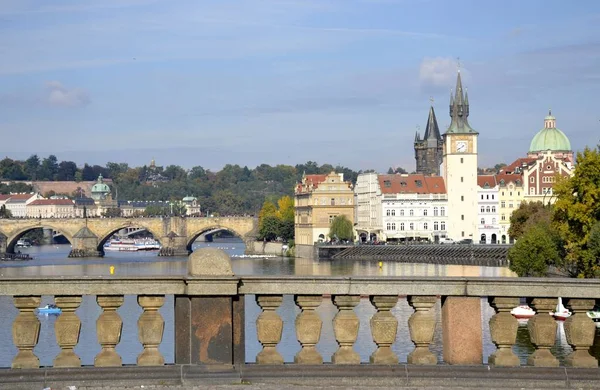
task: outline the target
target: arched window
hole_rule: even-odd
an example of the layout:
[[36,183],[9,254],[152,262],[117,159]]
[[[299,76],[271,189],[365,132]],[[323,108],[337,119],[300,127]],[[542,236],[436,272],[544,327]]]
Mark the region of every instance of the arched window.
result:
[[424,209],[423,211],[423,215],[426,216],[428,215],[428,213],[427,209]]
[[495,213],[496,211],[496,207],[494,206],[492,206],[492,213]]
[[434,209],[434,216],[438,216],[438,207],[434,207],[433,211]]
[[481,213],[484,213],[485,211],[485,207],[483,206],[482,205],[480,211],[481,209]]
[[400,230],[403,231],[405,230],[405,226],[403,222],[401,223],[400,224]]
[[404,216],[404,209],[401,209],[400,212],[400,216]]
[[441,230],[444,231],[446,230],[446,227],[445,222],[441,222]]
[[485,223],[485,219],[483,218],[482,217],[480,221],[481,225],[484,225]]
[[387,216],[390,216],[391,214],[391,210],[387,210],[386,213]]
[[391,215],[394,216],[395,216],[396,212],[395,210],[391,210]]
[[492,224],[496,224],[496,218],[492,218]]
[[391,224],[389,223],[387,223],[386,227],[388,231],[391,230]]
[[414,230],[414,223],[411,222],[409,225],[409,229],[412,230]]
[[440,214],[441,216],[445,216],[445,207],[441,207],[440,210]]
[[394,223],[391,224],[392,229],[390,229],[395,231],[396,229],[396,224]]
[[423,225],[423,230],[428,230],[428,225],[426,221]]
[[486,208],[486,212],[490,213],[488,212],[492,211],[490,210],[490,206],[487,206]]
[[409,215],[412,216],[414,215],[414,210],[412,209],[409,210]]
[[434,224],[434,231],[438,231],[439,227],[439,225],[437,221],[435,221]]

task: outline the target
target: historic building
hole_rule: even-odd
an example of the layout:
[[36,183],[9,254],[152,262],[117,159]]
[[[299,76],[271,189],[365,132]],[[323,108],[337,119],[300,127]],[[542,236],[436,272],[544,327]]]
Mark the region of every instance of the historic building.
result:
[[394,175],[379,175],[378,179],[380,190],[382,194],[381,202],[383,237],[384,241],[400,241],[427,240],[436,242],[447,235],[448,207],[446,191],[443,178],[439,176],[428,176],[420,174],[398,174]]
[[382,234],[381,190],[379,184],[378,173],[365,173],[358,175],[356,184],[354,190],[356,198],[355,204],[356,208],[355,217],[356,215],[356,230],[362,242],[371,241],[377,241]]
[[517,173],[501,171],[496,177],[499,187],[499,194],[500,234],[500,244],[513,243],[514,240],[509,236],[508,231],[510,224],[510,218],[513,211],[519,207],[524,198],[523,178],[521,173]]
[[69,199],[37,199],[27,205],[27,217],[32,218],[72,218],[76,216],[75,203]]
[[4,201],[4,205],[6,209],[10,211],[13,218],[23,218],[27,217],[27,205],[39,199],[43,199],[43,197],[38,193],[25,194],[10,194]]
[[474,242],[478,242],[482,244],[495,244],[500,243],[500,237],[501,233],[499,213],[499,188],[495,175],[479,175],[477,179],[478,187],[478,217],[479,221],[478,228],[478,234]]
[[478,151],[477,146],[478,134],[468,123],[469,109],[468,94],[463,89],[460,71],[458,71],[455,94],[450,98],[450,111],[451,123],[443,137],[443,155],[442,174],[447,189],[448,199],[448,236],[455,240],[470,238],[476,241],[478,229],[478,216],[477,203],[478,188],[477,183]]
[[200,204],[195,196],[187,196],[182,199],[182,203],[186,208],[186,216],[200,216],[201,211],[200,208]]
[[443,141],[440,133],[435,114],[433,104],[430,108],[425,132],[422,140],[418,131],[415,135],[414,145],[416,164],[416,173],[419,173],[427,175],[440,175],[440,165],[442,164],[443,150]]
[[329,241],[329,232],[330,224],[336,216],[345,215],[349,221],[354,222],[354,194],[351,182],[344,181],[343,174],[332,172],[330,174],[304,175],[301,182],[295,187],[295,245],[312,245],[316,242]]

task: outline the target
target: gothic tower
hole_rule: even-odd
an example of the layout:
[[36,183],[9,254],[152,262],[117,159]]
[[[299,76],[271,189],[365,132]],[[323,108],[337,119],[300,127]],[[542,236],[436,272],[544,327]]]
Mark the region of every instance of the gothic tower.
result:
[[443,138],[443,171],[448,197],[448,236],[456,240],[467,238],[476,239],[478,221],[477,204],[477,145],[478,133],[468,124],[469,109],[468,94],[463,90],[460,70],[457,77],[455,94],[450,99],[450,109],[451,123]]
[[443,142],[440,133],[434,110],[433,103],[430,108],[425,133],[423,139],[420,138],[420,134],[417,132],[415,136],[414,146],[416,163],[416,172],[428,175],[440,175],[440,166],[442,162],[443,148]]

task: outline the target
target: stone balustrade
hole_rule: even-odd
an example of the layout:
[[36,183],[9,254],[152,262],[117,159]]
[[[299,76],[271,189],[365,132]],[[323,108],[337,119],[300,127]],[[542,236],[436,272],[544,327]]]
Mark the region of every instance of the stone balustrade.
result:
[[[284,364],[284,359],[277,348],[282,338],[284,322],[278,311],[285,295],[291,295],[299,312],[293,324],[300,349],[291,363],[301,365],[355,365],[362,362],[354,347],[362,325],[355,311],[361,299],[368,299],[375,312],[368,323],[370,333],[376,348],[368,360],[373,365],[395,365],[401,363],[416,365],[437,365],[439,360],[431,350],[437,318],[441,318],[444,351],[443,362],[447,364],[474,365],[483,363],[482,334],[488,326],[492,342],[497,348],[488,359],[488,365],[502,367],[521,366],[520,360],[513,351],[518,328],[517,321],[509,312],[525,297],[537,314],[528,321],[529,336],[536,350],[528,357],[527,366],[557,367],[560,363],[551,350],[555,343],[557,323],[547,312],[554,310],[558,296],[574,314],[564,324],[567,342],[574,350],[564,361],[565,366],[596,368],[599,362],[588,352],[594,341],[595,325],[586,313],[600,296],[600,280],[489,278],[323,277],[237,276],[191,275],[183,277],[109,277],[0,278],[0,295],[11,296],[18,313],[12,325],[12,342],[18,350],[12,362],[12,369],[39,368],[40,362],[34,351],[39,339],[40,323],[34,311],[40,305],[42,296],[54,296],[54,303],[63,310],[54,324],[54,331],[60,351],[53,360],[53,367],[81,367],[81,362],[74,349],[79,340],[82,326],[76,311],[82,302],[82,296],[91,295],[102,310],[96,322],[96,336],[101,349],[94,359],[95,367],[118,367],[123,363],[115,348],[121,340],[123,321],[117,310],[123,303],[124,295],[135,295],[142,312],[137,321],[138,337],[143,349],[136,360],[138,366],[163,366],[165,360],[158,348],[163,340],[165,322],[159,311],[168,295],[173,295],[175,364],[209,365],[222,364],[246,364],[245,345],[248,336],[245,332],[246,312],[244,296],[253,296],[261,310],[256,321],[256,338],[262,347],[256,358],[256,365]],[[327,301],[337,309],[332,325],[337,348],[331,357],[331,363],[324,363],[324,358],[316,347],[321,338],[324,320],[316,310]],[[406,324],[414,349],[403,363],[395,353],[391,346],[398,341],[400,324]],[[415,310],[409,317],[401,318],[392,313],[398,302],[404,300]],[[495,312],[487,324],[481,324],[481,305],[488,303]]]

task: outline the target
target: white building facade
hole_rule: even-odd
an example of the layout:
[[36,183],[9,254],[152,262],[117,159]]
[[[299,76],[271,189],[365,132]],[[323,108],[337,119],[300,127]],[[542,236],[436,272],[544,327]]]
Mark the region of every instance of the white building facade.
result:
[[501,232],[499,202],[499,187],[495,175],[480,175],[478,178],[478,216],[479,220],[477,237],[473,241],[482,244],[495,244],[500,243]]
[[374,173],[366,173],[358,175],[354,190],[356,210],[355,213],[355,229],[361,242],[374,241],[379,240],[382,234],[382,211],[381,190],[379,186],[378,174]]

